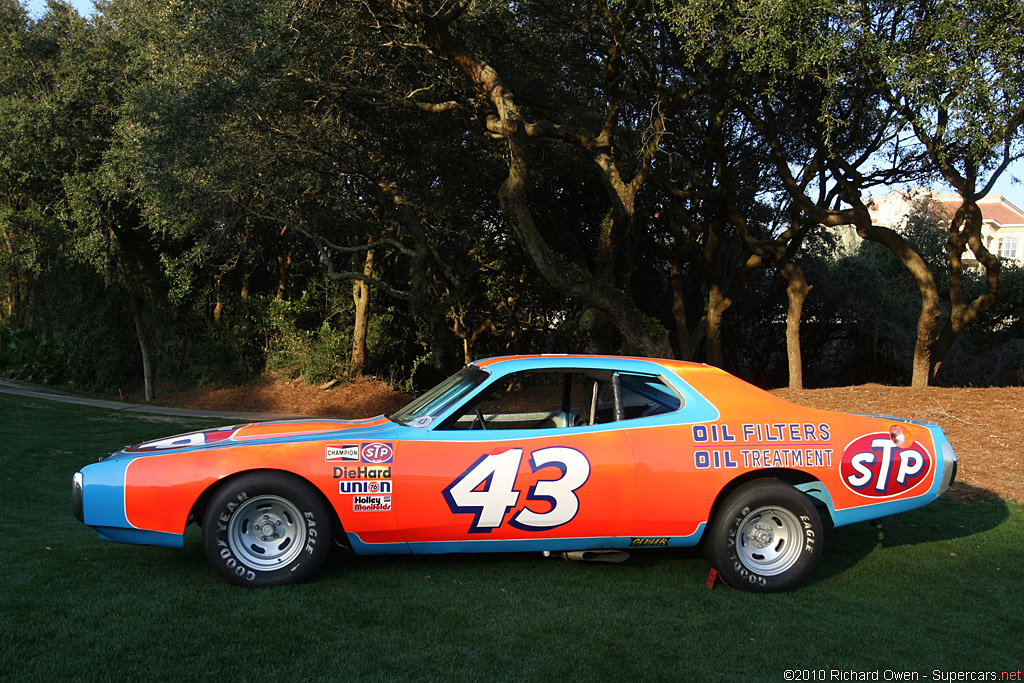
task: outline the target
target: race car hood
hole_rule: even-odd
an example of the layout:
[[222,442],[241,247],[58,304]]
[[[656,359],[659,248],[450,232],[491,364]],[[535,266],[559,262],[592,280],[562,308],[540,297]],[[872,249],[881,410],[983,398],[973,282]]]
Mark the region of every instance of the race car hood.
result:
[[318,438],[329,438],[333,434],[343,435],[347,438],[375,434],[395,426],[385,415],[372,418],[350,421],[325,419],[291,420],[255,423],[228,426],[215,429],[191,432],[127,447],[111,455],[108,459],[127,457],[133,458],[151,454],[189,451],[230,446],[289,442]]

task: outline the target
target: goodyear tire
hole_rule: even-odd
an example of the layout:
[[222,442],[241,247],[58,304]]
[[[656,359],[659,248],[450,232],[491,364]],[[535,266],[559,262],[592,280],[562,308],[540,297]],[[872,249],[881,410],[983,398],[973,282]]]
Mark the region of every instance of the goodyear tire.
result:
[[208,561],[222,578],[235,585],[255,587],[273,586],[302,582],[312,577],[322,565],[330,549],[331,537],[331,522],[330,511],[315,489],[305,481],[284,473],[259,472],[241,476],[225,484],[212,498],[205,512],[202,530],[203,548]]
[[756,592],[775,592],[791,590],[804,583],[814,570],[823,546],[822,524],[818,513],[809,497],[796,489],[777,480],[765,480],[747,482],[729,495],[715,517],[704,547],[708,560],[728,585],[738,589]]

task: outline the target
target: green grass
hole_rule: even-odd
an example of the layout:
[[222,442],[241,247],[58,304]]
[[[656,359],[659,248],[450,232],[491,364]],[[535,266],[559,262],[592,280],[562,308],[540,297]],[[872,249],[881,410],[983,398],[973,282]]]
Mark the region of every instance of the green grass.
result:
[[207,421],[145,417],[0,395],[0,434],[4,508],[0,608],[0,680],[171,680],[430,679],[473,680],[628,679],[782,681],[786,669],[879,671],[908,670],[932,677],[934,671],[1017,671],[1022,665],[1020,634],[1024,629],[1024,509],[1015,503],[941,501],[922,510],[886,519],[882,529],[863,524],[828,532],[825,553],[811,584],[786,595],[757,595],[704,585],[709,567],[697,551],[638,551],[623,565],[575,564],[529,554],[484,556],[353,558],[335,551],[320,578],[306,585],[265,590],[238,589],[221,582],[204,562],[196,530],[187,534],[185,551],[105,543],[70,514],[70,477],[78,468],[123,445],[211,424]]

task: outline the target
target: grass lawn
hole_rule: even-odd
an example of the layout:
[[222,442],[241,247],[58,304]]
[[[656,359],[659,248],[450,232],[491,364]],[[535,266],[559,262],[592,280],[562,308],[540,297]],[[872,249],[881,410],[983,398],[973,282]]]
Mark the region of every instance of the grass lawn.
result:
[[843,680],[841,672],[877,672],[880,681],[898,671],[918,672],[921,680],[934,680],[938,672],[1016,672],[1024,666],[1024,508],[1016,503],[939,501],[925,509],[886,519],[881,529],[864,524],[828,531],[824,556],[810,585],[786,595],[757,595],[704,586],[708,567],[698,551],[638,551],[622,566],[569,563],[532,554],[487,556],[352,558],[337,550],[318,579],[306,585],[262,590],[237,589],[222,582],[205,563],[196,529],[189,532],[184,551],[105,543],[71,516],[71,474],[82,466],[127,444],[211,425],[209,421],[143,416],[0,395],[0,434],[4,509],[0,622],[0,680],[247,680],[354,679],[551,680],[664,679],[783,681],[785,670],[805,670],[803,680]]

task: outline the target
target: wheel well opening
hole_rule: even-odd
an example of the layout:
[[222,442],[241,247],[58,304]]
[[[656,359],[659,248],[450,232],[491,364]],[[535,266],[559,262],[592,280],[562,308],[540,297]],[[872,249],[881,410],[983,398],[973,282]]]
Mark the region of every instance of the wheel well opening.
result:
[[[724,486],[713,502],[708,519],[709,523],[714,520],[721,506],[731,493],[741,486],[749,482],[762,479],[774,479],[794,487],[810,484],[819,484],[824,496],[828,496],[827,490],[822,482],[817,478],[803,471],[784,468],[774,468],[749,472],[737,477]],[[824,499],[814,495],[814,488],[803,491],[811,500],[817,509],[823,524],[828,528],[833,526],[833,522],[829,508]]]
[[309,485],[330,511],[332,519],[332,532],[335,537],[344,537],[344,530],[336,510],[327,497],[320,489],[307,479],[291,472],[273,469],[254,469],[237,472],[212,484],[200,494],[190,510],[186,524],[193,523],[201,527],[203,518],[209,502],[221,488],[239,477],[255,473],[269,473],[299,480]]

